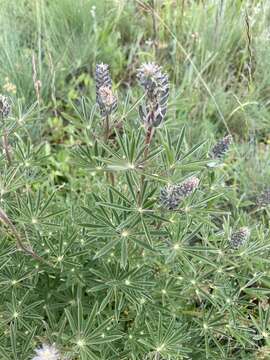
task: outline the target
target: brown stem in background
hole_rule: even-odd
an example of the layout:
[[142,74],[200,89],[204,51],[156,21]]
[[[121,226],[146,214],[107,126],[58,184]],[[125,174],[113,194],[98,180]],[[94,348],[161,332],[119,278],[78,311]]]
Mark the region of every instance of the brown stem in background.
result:
[[33,83],[35,91],[38,104],[40,107],[41,99],[41,81],[42,80],[38,79],[36,65],[36,58],[34,52],[32,55],[32,75]]
[[155,0],[151,0],[151,12],[152,16],[153,34],[153,40],[155,52],[155,56],[157,55],[158,45],[157,27],[157,24],[155,14]]
[[10,229],[14,236],[16,240],[16,242],[18,249],[22,250],[22,251],[31,256],[35,259],[48,265],[50,265],[48,262],[38,255],[32,250],[28,249],[27,246],[25,246],[16,228],[8,217],[4,210],[0,208],[0,220]]
[[248,59],[247,67],[248,69],[248,74],[249,78],[248,85],[250,87],[252,83],[253,77],[253,58],[251,44],[251,32],[249,16],[247,12],[247,10],[245,10],[245,17],[246,29],[247,41]]
[[3,146],[6,157],[8,164],[9,165],[11,165],[11,157],[9,149],[8,138],[8,134],[6,129],[4,129],[3,138]]

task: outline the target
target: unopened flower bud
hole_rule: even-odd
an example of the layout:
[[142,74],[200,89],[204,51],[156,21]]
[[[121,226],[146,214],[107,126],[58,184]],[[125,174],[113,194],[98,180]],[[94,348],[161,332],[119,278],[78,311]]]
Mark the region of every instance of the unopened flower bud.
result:
[[178,186],[176,185],[169,185],[162,189],[161,188],[160,197],[160,201],[163,206],[169,210],[173,210],[177,208],[179,204],[180,200],[178,189]]
[[230,146],[232,142],[232,137],[231,135],[227,135],[227,136],[223,138],[219,141],[216,144],[213,148],[211,152],[211,157],[215,159],[219,159],[223,157],[229,149]]
[[101,64],[96,65],[96,101],[99,106],[100,110],[102,116],[107,116],[109,115],[116,110],[117,106],[117,99],[115,96],[112,91],[112,81],[109,72],[109,68],[107,64],[105,64],[101,63]]
[[230,246],[235,249],[239,248],[241,246],[246,243],[250,235],[250,230],[246,227],[242,227],[237,231],[232,234],[230,240]]
[[167,111],[167,106],[169,94],[169,87],[168,76],[161,71],[161,67],[153,63],[144,63],[138,70],[137,76],[140,84],[144,89],[146,93],[145,104],[139,106],[139,114],[142,121],[147,127],[157,126],[161,124],[164,119],[165,115]]
[[270,205],[270,189],[267,189],[265,190],[259,195],[257,199],[257,203],[259,206],[263,206],[264,207]]
[[7,97],[3,95],[0,94],[0,117],[3,119],[8,117],[11,111],[11,106]]
[[179,194],[181,197],[181,199],[183,199],[187,197],[193,193],[197,188],[199,184],[199,180],[197,177],[193,176],[184,181],[178,186],[178,190]]
[[161,190],[160,197],[160,201],[163,206],[169,210],[173,210],[176,209],[179,205],[185,198],[189,196],[195,191],[199,184],[199,180],[197,177],[193,176],[180,183],[182,184],[176,185],[169,185]]

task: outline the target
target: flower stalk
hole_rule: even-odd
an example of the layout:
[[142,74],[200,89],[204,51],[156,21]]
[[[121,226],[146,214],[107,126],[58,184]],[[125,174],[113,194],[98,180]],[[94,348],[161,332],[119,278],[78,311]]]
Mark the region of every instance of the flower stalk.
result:
[[7,97],[3,95],[0,94],[0,116],[2,121],[3,127],[3,147],[7,162],[10,167],[11,163],[11,156],[9,148],[8,136],[8,132],[5,123],[4,124],[6,118],[7,119],[10,114],[11,110],[11,106]]
[[[104,134],[103,136],[105,144],[108,144],[111,129],[110,122],[110,115],[116,110],[117,106],[117,99],[112,90],[112,80],[109,71],[109,65],[101,63],[96,65],[96,101],[99,107],[101,116],[104,120]],[[115,182],[114,175],[115,174],[111,173],[107,176],[110,180],[113,186]]]

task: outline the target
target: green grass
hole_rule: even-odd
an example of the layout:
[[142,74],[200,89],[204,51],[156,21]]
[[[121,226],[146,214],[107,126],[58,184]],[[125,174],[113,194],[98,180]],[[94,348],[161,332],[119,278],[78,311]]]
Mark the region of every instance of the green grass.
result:
[[[270,6],[267,1],[215,0],[136,0],[1,0],[0,20],[0,92],[12,98],[13,115],[2,123],[1,136],[8,129],[12,162],[8,165],[4,152],[0,157],[0,219],[3,223],[0,228],[0,358],[6,360],[31,360],[36,347],[43,343],[53,343],[72,360],[103,360],[268,359],[270,342],[269,273],[269,208],[256,205],[258,194],[267,188],[270,180],[269,147],[270,32],[269,28]],[[144,151],[145,131],[139,122],[138,103],[144,100],[136,78],[136,71],[142,62],[157,62],[170,77],[170,97],[164,125],[157,129],[148,153]],[[118,110],[109,120],[120,126],[108,141],[104,140],[104,125],[95,102],[95,65],[100,62],[109,63],[114,90],[118,97]],[[165,211],[159,204],[160,189],[169,183],[177,184],[194,174],[200,178],[199,190],[188,198],[179,212]],[[223,163],[215,168],[209,168],[209,152],[215,142],[229,132],[233,137],[233,144]],[[227,246],[231,233],[244,225],[251,229],[251,238],[243,247],[234,251]],[[33,249],[42,259],[27,256]],[[1,207],[12,222],[13,228],[1,211]],[[21,249],[20,238],[27,247]],[[106,174],[113,173],[116,181]]]
[[[225,122],[231,131],[243,138],[247,138],[252,131],[257,131],[264,137],[269,125],[267,102],[269,75],[267,70],[269,58],[267,26],[269,11],[267,3],[259,2],[249,7],[247,2],[237,1],[220,1],[210,2],[164,1],[155,3],[157,31],[156,38],[156,52],[153,43],[153,29],[151,12],[142,2],[130,1],[96,1],[78,0],[75,5],[72,0],[50,1],[36,1],[22,2],[12,1],[3,1],[1,16],[1,33],[0,42],[2,50],[0,57],[1,73],[1,86],[5,86],[6,78],[17,87],[16,95],[30,105],[35,98],[32,59],[34,54],[36,65],[36,78],[42,82],[41,92],[42,108],[48,111],[54,109],[60,115],[69,98],[75,99],[82,95],[93,96],[91,88],[95,63],[102,61],[110,64],[115,85],[120,91],[133,82],[136,67],[142,61],[155,61],[163,65],[169,72],[174,94],[171,100],[172,118],[175,124],[188,123],[194,129],[193,134],[198,137],[201,132],[207,133],[225,130]],[[246,15],[248,19],[251,43],[248,42]]]

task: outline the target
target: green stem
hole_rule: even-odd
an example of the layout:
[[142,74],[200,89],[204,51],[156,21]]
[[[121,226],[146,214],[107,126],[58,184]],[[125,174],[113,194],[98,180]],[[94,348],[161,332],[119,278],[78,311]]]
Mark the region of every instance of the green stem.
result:
[[109,119],[109,115],[106,115],[105,120],[105,126],[104,137],[104,141],[106,145],[108,143],[110,128]]
[[9,150],[8,138],[8,134],[6,129],[4,129],[3,138],[3,146],[7,161],[9,166],[11,165],[11,156]]
[[[106,115],[105,120],[105,125],[104,138],[104,142],[107,146],[108,142],[110,133],[110,120],[109,115]],[[108,174],[107,175],[107,180],[109,180],[110,181],[112,186],[114,186],[115,182],[114,174],[112,172]]]
[[[149,150],[150,146],[154,133],[154,128],[150,126],[147,129],[145,140],[145,147],[142,165],[142,170],[144,166],[144,163],[148,155]],[[139,205],[143,204],[142,203],[142,193],[145,180],[145,176],[143,174],[141,177],[141,181],[139,193]]]

